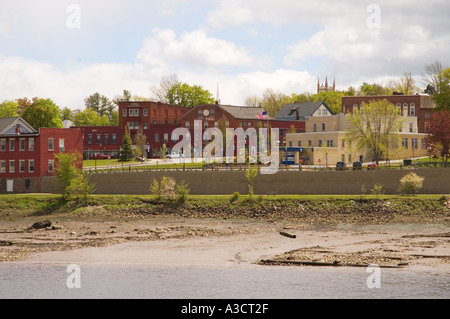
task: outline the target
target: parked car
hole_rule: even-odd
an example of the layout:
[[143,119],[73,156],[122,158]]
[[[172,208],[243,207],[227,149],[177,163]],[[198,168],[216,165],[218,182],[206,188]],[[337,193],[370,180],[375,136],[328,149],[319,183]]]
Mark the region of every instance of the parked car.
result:
[[375,169],[379,166],[375,163],[370,163],[367,165],[367,169],[370,170]]
[[362,168],[362,162],[358,161],[354,162],[353,163],[353,170],[361,170]]
[[91,158],[92,159],[97,159],[95,160],[104,159],[111,159],[111,156],[106,154],[98,153],[94,154]]
[[336,170],[346,170],[347,168],[346,164],[344,163],[346,162],[337,162],[336,166]]
[[181,157],[182,157],[182,155],[178,153],[170,153],[172,154],[168,154],[167,157],[168,158],[173,159],[177,159]]

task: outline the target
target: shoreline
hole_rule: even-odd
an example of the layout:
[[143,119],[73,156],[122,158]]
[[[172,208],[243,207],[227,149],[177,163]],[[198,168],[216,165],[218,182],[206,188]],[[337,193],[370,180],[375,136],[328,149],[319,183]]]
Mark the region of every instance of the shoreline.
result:
[[[107,204],[109,198],[93,206],[39,213],[20,210],[0,209],[0,264],[61,263],[140,264],[169,267],[182,265],[190,267],[271,267],[260,262],[266,260],[296,268],[300,260],[318,265],[327,264],[344,267],[373,264],[399,267],[413,271],[450,274],[450,223],[448,207],[411,201],[405,201],[401,211],[393,201],[378,201],[357,203],[353,200],[330,201],[301,201],[272,200],[261,205],[245,206],[245,202],[238,204],[211,203],[206,200],[194,200],[181,207],[175,207],[169,202],[155,203],[151,200],[143,199],[128,206],[111,208]],[[42,222],[38,229],[31,227],[37,222]]]

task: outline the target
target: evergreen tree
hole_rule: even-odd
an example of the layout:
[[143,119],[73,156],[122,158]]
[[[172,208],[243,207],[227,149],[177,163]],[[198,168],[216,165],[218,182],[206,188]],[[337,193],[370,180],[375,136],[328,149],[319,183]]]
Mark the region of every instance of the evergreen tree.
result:
[[130,133],[129,123],[127,123],[125,127],[125,133],[123,139],[122,147],[120,155],[120,160],[123,161],[130,161],[133,157],[132,142],[131,138]]

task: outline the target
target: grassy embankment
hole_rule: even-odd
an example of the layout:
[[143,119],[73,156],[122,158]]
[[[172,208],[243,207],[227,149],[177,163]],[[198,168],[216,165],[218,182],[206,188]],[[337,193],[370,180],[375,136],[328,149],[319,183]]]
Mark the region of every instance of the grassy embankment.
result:
[[73,201],[65,201],[58,195],[32,194],[34,195],[0,195],[0,220],[16,220],[32,218],[50,218],[54,217],[63,218],[107,218],[111,215],[115,218],[142,217],[148,216],[167,215],[192,218],[245,218],[269,220],[299,220],[310,223],[338,223],[342,222],[355,223],[415,222],[426,223],[448,223],[450,219],[450,201],[448,195],[426,195],[408,196],[386,195],[281,195],[272,196],[268,195],[250,197],[246,195],[240,195],[234,202],[231,195],[190,195],[183,204],[177,203],[175,199],[164,198],[159,200],[153,195],[138,196],[134,195],[93,195],[87,205]]

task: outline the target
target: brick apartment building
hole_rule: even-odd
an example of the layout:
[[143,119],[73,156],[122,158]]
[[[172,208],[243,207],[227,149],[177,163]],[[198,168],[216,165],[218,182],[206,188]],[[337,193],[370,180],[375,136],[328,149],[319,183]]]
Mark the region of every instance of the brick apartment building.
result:
[[355,108],[359,109],[362,103],[368,103],[369,101],[386,99],[391,103],[397,106],[402,116],[417,116],[417,123],[418,131],[413,133],[427,133],[430,117],[433,110],[436,106],[430,95],[401,95],[393,94],[395,95],[373,96],[351,96],[342,98],[342,111],[344,114],[353,112]]
[[[23,193],[39,192],[41,188],[42,176],[52,176],[55,172],[55,154],[62,152],[78,151],[81,155],[83,151],[82,132],[79,128],[60,129],[58,128],[40,128],[38,132],[20,117],[14,117],[10,118],[0,118],[0,193],[10,192]],[[78,167],[82,167],[81,160]]]

